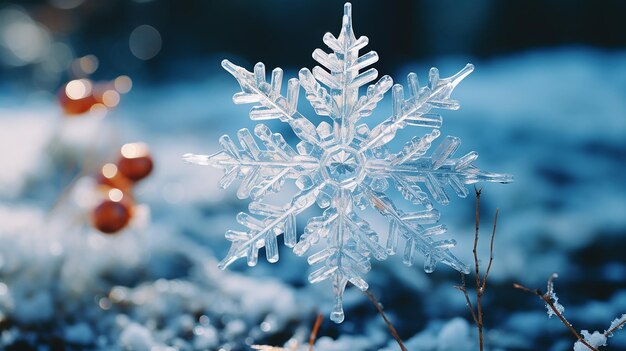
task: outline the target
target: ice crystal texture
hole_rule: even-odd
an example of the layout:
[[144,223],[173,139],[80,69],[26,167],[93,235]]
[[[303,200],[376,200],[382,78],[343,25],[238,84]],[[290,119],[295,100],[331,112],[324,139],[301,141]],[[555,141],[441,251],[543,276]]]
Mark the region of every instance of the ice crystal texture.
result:
[[[307,277],[312,284],[331,279],[335,302],[330,318],[339,324],[344,318],[342,297],[348,281],[363,291],[369,287],[363,277],[371,268],[371,259],[384,260],[397,252],[401,241],[404,263],[411,267],[418,253],[424,257],[424,270],[432,273],[438,261],[466,274],[470,269],[448,250],[455,245],[455,240],[439,238],[447,231],[444,225],[437,225],[439,214],[430,199],[444,206],[450,201],[444,188],[449,187],[461,198],[469,194],[464,185],[484,181],[507,183],[513,179],[510,175],[483,172],[473,165],[479,154],[472,152],[457,158],[452,156],[461,143],[459,138],[447,135],[431,153],[431,144],[440,136],[441,116],[432,111],[436,109],[458,110],[458,102],[450,98],[452,91],[474,68],[469,64],[450,78],[440,78],[437,68],[431,68],[427,86],[420,86],[416,73],[408,74],[407,90],[385,75],[359,95],[360,88],[377,79],[378,71],[373,68],[365,69],[379,59],[376,52],[358,53],[369,43],[366,37],[355,38],[352,26],[351,4],[345,6],[340,36],[325,33],[323,40],[333,53],[317,49],[311,55],[320,65],[311,70],[304,68],[287,83],[286,94],[282,95],[283,70],[275,68],[268,83],[264,63],[257,63],[252,73],[224,59],[222,66],[238,80],[242,90],[232,98],[236,104],[254,103],[249,117],[256,121],[277,119],[289,125],[300,140],[295,149],[287,143],[281,134],[273,133],[265,124],[257,124],[253,133],[244,128],[237,133],[238,144],[225,134],[219,139],[223,150],[213,155],[185,154],[184,159],[191,163],[222,168],[225,173],[219,184],[225,189],[237,179],[242,180],[236,195],[242,199],[250,197],[249,213],[238,213],[237,220],[245,229],[227,231],[226,238],[233,243],[220,268],[225,268],[240,258],[246,258],[249,266],[257,264],[259,249],[264,247],[268,262],[279,261],[277,239],[282,233],[284,242],[298,256],[306,255],[320,241],[323,248],[307,257],[309,264],[321,266]],[[360,123],[362,118],[369,116],[390,88],[393,101],[391,115],[372,129]],[[389,232],[384,242],[359,212],[371,206],[389,221]],[[284,206],[271,205],[263,201],[268,194],[278,192],[287,180],[294,180],[300,191]],[[422,136],[412,137],[400,151],[394,153],[385,146],[396,136],[397,131],[407,127],[421,127],[429,130]],[[310,218],[300,238],[296,232],[296,216],[315,204],[325,210],[321,216]],[[402,211],[386,193],[391,184],[404,198],[421,207],[419,211]],[[321,119],[309,119],[297,111],[300,86],[304,89],[307,99]]]
[[[601,346],[607,346],[607,336],[597,331],[590,333],[586,330],[582,330],[581,333],[585,341],[591,346],[597,348]],[[574,347],[574,351],[588,351],[590,347],[588,347],[580,341],[576,341]]]

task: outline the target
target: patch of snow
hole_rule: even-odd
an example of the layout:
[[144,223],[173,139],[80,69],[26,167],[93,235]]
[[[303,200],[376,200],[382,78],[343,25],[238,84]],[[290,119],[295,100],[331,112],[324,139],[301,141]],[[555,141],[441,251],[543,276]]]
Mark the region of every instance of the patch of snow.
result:
[[[601,346],[606,346],[607,338],[605,335],[595,330],[591,335],[587,330],[581,330],[581,334],[586,342],[591,346],[597,348]],[[574,351],[589,351],[589,348],[580,341],[576,341],[574,347]]]

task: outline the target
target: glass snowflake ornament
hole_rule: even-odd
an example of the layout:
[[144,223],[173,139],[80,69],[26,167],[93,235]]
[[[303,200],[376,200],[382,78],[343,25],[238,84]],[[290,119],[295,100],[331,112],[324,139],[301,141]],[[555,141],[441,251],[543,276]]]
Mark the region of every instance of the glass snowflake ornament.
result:
[[[440,217],[431,200],[446,206],[450,200],[444,188],[450,187],[459,197],[467,197],[468,191],[464,185],[484,181],[506,183],[512,181],[511,175],[483,172],[473,165],[479,154],[472,152],[457,158],[452,157],[460,144],[460,138],[447,136],[430,152],[432,143],[439,137],[442,118],[431,110],[438,109],[458,110],[458,102],[450,98],[452,91],[474,69],[470,63],[452,77],[441,79],[436,68],[430,69],[428,85],[420,87],[416,73],[408,74],[408,97],[402,84],[393,84],[392,78],[384,76],[360,94],[360,88],[376,79],[378,72],[375,68],[364,69],[379,60],[376,52],[358,53],[369,43],[366,37],[355,38],[352,27],[350,3],[345,3],[341,32],[338,37],[326,32],[322,40],[333,52],[316,49],[311,56],[322,66],[300,70],[299,77],[288,80],[285,96],[281,93],[283,73],[280,68],[274,69],[267,83],[264,63],[256,63],[253,73],[224,59],[222,66],[237,79],[242,91],[233,96],[235,104],[254,104],[249,117],[256,121],[277,119],[289,125],[300,140],[295,149],[287,143],[281,134],[273,133],[265,124],[256,124],[253,133],[244,128],[237,132],[238,144],[225,134],[220,139],[222,151],[212,155],[184,154],[186,162],[225,169],[219,186],[226,188],[237,179],[242,180],[236,195],[241,199],[250,198],[249,213],[238,213],[237,220],[245,229],[227,231],[225,236],[233,244],[220,266],[223,270],[239,258],[246,258],[249,266],[257,264],[259,249],[264,248],[269,263],[279,260],[277,237],[283,235],[284,244],[301,257],[316,247],[323,248],[307,257],[309,264],[320,266],[307,277],[311,284],[331,279],[335,301],[331,319],[338,324],[344,320],[342,297],[348,281],[363,291],[369,287],[363,277],[371,268],[371,259],[383,260],[403,249],[403,262],[411,267],[419,253],[424,258],[424,271],[432,273],[438,261],[466,274],[470,269],[448,250],[455,245],[455,240],[439,238],[446,232],[445,226],[436,224]],[[391,115],[372,129],[359,121],[369,116],[390,88],[393,100]],[[278,192],[287,180],[294,180],[300,191],[284,206],[271,205],[263,201],[268,194]],[[423,127],[429,131],[408,141],[402,149],[394,153],[385,146],[396,136],[397,131],[407,127]],[[370,206],[389,221],[389,232],[384,241],[359,213]],[[322,216],[310,218],[300,238],[296,232],[296,216],[315,204],[324,210]],[[420,211],[402,211],[386,193],[391,184],[406,199],[420,207]],[[306,98],[321,119],[309,119],[297,111],[300,86],[305,90]]]

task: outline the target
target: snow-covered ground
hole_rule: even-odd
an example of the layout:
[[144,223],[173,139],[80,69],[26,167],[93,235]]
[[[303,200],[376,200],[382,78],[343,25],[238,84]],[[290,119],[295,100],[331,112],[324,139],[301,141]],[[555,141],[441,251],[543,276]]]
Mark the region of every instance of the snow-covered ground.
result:
[[[231,96],[239,87],[225,71],[201,82],[180,82],[154,87],[137,85],[117,110],[102,120],[94,117],[64,118],[53,100],[24,101],[0,90],[0,314],[0,342],[3,350],[246,350],[250,344],[283,344],[292,337],[303,343],[318,311],[328,315],[333,302],[328,286],[307,284],[308,264],[281,247],[281,261],[275,265],[262,262],[249,270],[243,262],[224,272],[215,267],[229,247],[223,231],[236,227],[235,215],[248,204],[235,198],[234,189],[219,190],[220,171],[183,164],[181,154],[217,152],[217,137],[255,124],[247,119],[248,106],[232,105]],[[524,54],[476,64],[476,70],[454,91],[462,110],[444,112],[443,134],[459,136],[463,142],[458,153],[478,151],[480,168],[515,174],[514,184],[485,184],[482,197],[483,259],[488,257],[486,241],[495,207],[500,208],[494,263],[485,300],[487,343],[491,350],[572,350],[575,342],[556,318],[548,319],[540,299],[512,288],[513,281],[541,289],[552,272],[560,273],[555,287],[568,317],[576,328],[604,331],[626,308],[626,53],[569,49]],[[476,337],[462,294],[452,287],[460,281],[458,275],[444,266],[428,276],[420,267],[406,268],[397,259],[378,264],[368,277],[372,292],[378,297],[410,350],[477,350]],[[130,228],[117,236],[105,236],[91,229],[80,206],[82,192],[89,192],[89,180],[80,181],[58,205],[53,205],[76,172],[75,165],[83,160],[91,175],[97,165],[111,160],[120,144],[137,140],[148,142],[155,160],[155,172],[136,189],[135,198],[151,212],[135,219]],[[398,350],[384,323],[364,294],[350,287],[345,294],[346,321],[338,326],[326,319],[320,331],[316,350]],[[453,199],[441,216],[458,244],[454,251],[469,264],[472,257],[474,198]],[[438,66],[443,76],[451,75],[466,63],[455,58],[427,64]],[[607,350],[626,349],[626,331],[609,338]],[[423,78],[430,66],[420,65],[389,73],[397,80],[412,70]],[[388,97],[368,123],[374,124],[391,105]],[[386,222],[371,218],[373,227],[385,232]],[[284,126],[268,123],[277,132]],[[416,130],[406,132],[399,143]],[[306,220],[299,221],[299,234]]]

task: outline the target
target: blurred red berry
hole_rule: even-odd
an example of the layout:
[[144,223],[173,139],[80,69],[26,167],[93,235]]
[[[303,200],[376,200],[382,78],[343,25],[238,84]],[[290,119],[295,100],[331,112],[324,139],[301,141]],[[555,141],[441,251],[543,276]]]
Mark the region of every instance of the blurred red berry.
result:
[[98,104],[100,102],[93,96],[93,84],[88,79],[81,79],[77,80],[73,80],[69,82],[62,87],[57,95],[59,103],[66,115],[71,116],[83,114],[90,111],[94,105]]
[[106,198],[93,210],[91,218],[93,226],[100,231],[107,234],[114,234],[127,226],[132,216],[132,202],[129,197],[120,190],[112,187],[108,192]]
[[118,160],[117,167],[120,173],[129,179],[136,182],[148,176],[151,172],[153,168],[153,161],[146,144],[142,143],[130,143],[122,146],[120,159]]

